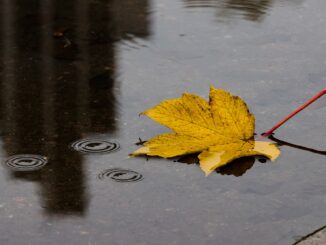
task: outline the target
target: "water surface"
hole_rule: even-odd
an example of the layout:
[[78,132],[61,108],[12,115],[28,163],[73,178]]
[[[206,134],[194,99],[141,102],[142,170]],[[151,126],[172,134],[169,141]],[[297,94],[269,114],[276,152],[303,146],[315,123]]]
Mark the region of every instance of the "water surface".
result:
[[[323,225],[326,219],[325,162],[325,131],[323,126],[326,121],[325,107],[303,112],[278,130],[275,136],[281,143],[282,156],[273,164],[262,159],[247,159],[206,178],[196,164],[190,165],[172,160],[137,158],[128,159],[128,154],[137,148],[138,137],[145,140],[168,130],[137,114],[162,100],[177,97],[185,90],[207,97],[209,86],[214,85],[241,96],[256,115],[257,133],[261,133],[325,86],[326,45],[325,18],[326,5],[323,1],[231,0],[194,0],[164,1],[146,0],[132,1],[126,0],[16,1],[2,0],[0,4],[0,137],[0,159],[3,163],[0,168],[0,221],[0,244],[195,244],[291,244],[298,238]],[[4,163],[7,158],[22,154],[46,156],[47,164],[32,171],[17,171]],[[91,140],[86,145],[87,151],[76,151],[73,146],[79,141]],[[137,178],[137,182],[111,180],[112,173],[117,180]],[[121,146],[110,152],[104,150],[116,144]]]

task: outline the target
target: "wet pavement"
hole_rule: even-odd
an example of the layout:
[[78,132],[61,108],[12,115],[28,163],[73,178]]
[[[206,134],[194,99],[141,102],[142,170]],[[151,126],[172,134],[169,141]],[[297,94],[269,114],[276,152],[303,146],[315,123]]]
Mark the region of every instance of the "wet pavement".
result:
[[206,178],[196,164],[186,164],[189,160],[181,161],[152,158],[128,158],[128,154],[136,149],[139,138],[145,140],[168,130],[144,117],[139,117],[138,113],[165,99],[179,97],[184,90],[207,97],[210,84],[227,90],[242,97],[256,116],[256,131],[259,135],[325,86],[326,44],[326,2],[317,0],[220,0],[185,0],[171,1],[140,0],[134,1],[118,0],[42,0],[0,0],[0,145],[0,186],[0,244],[97,244],[195,244],[241,244],[246,245],[291,244],[305,235],[325,225],[326,215],[325,160],[326,134],[323,126],[326,121],[326,108],[324,102],[317,102],[316,107],[301,113],[277,131],[273,139],[281,144],[282,155],[274,164],[260,158],[244,159]]
[[294,244],[303,245],[321,245],[325,244],[326,240],[326,227],[322,227],[311,233],[306,236],[302,238]]

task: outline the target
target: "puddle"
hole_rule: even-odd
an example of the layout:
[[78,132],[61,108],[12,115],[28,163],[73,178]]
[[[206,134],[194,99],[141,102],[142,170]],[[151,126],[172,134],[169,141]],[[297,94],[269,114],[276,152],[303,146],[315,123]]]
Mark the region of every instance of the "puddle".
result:
[[[321,109],[304,111],[279,128],[270,140],[279,143],[283,153],[275,163],[261,158],[242,159],[206,177],[196,164],[186,164],[158,158],[128,158],[129,154],[138,148],[134,143],[141,137],[140,143],[168,130],[138,114],[164,100],[178,97],[185,91],[206,97],[210,85],[227,90],[243,98],[256,117],[256,132],[258,136],[325,87],[326,2],[317,0],[172,0],[161,1],[155,0],[71,0],[17,1],[2,0],[0,4],[0,159],[3,164],[0,173],[0,220],[1,244],[107,244],[108,238],[112,244],[203,244],[207,245],[224,244],[236,245],[291,244],[296,236],[301,236],[325,225],[326,216],[325,207],[325,108],[322,103],[316,104]],[[144,177],[146,181],[129,184],[119,184],[112,181],[124,182],[139,181]],[[196,159],[187,156],[186,163],[196,163]]]

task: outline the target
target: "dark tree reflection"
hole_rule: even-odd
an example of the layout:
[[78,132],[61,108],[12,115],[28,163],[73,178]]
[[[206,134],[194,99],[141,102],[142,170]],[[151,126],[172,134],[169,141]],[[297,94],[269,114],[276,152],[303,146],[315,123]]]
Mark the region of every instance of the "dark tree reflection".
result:
[[257,21],[261,19],[268,11],[274,1],[272,0],[250,0],[246,1],[240,0],[226,0],[224,6],[227,10],[228,9],[242,13],[245,18],[252,21]]
[[1,97],[0,112],[1,134],[8,156],[18,154],[40,154],[48,157],[49,163],[43,168],[34,172],[19,172],[11,171],[12,178],[36,182],[41,186],[42,205],[46,213],[50,215],[66,214],[84,215],[87,209],[88,201],[87,184],[82,155],[71,150],[69,146],[73,141],[93,133],[112,133],[116,131],[117,104],[114,90],[119,85],[116,70],[116,43],[124,39],[133,37],[148,38],[150,34],[148,16],[149,0],[132,1],[126,0],[100,0],[96,1],[86,0],[29,0],[5,0],[0,3],[1,18],[0,33],[0,67]]
[[[216,11],[218,20],[224,19],[243,18],[250,21],[261,21],[264,17],[270,11],[274,4],[278,0],[182,0],[185,2],[185,6],[189,8],[215,8],[217,12]],[[288,1],[296,4],[303,2],[301,0],[297,1]]]
[[241,16],[248,20],[255,21],[259,21],[269,10],[274,1],[275,0],[221,0],[223,1],[215,0],[186,0],[186,7],[216,7],[218,16],[227,17],[232,17]]

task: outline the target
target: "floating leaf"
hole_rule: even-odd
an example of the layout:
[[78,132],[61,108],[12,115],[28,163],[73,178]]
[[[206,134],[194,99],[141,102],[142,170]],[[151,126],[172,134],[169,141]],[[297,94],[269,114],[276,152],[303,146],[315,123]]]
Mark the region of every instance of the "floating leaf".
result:
[[274,160],[279,156],[280,152],[276,145],[270,142],[260,141],[254,141],[254,134],[255,120],[254,115],[250,113],[246,105],[241,98],[232,95],[224,90],[211,87],[209,97],[209,102],[199,96],[187,93],[184,93],[181,98],[166,100],[143,113],[159,123],[173,130],[175,133],[161,134],[146,142],[144,146],[132,153],[133,156],[141,155],[156,156],[167,158],[194,153],[199,153],[200,166],[207,176],[216,169],[238,158],[249,156],[262,155]]

